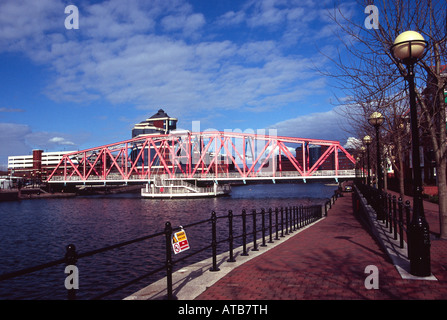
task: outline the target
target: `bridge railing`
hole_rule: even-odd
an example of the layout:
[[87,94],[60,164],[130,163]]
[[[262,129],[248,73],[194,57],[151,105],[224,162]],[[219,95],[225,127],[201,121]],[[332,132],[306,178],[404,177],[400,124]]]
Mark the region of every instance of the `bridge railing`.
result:
[[[254,209],[250,211],[243,209],[240,214],[234,214],[230,209],[227,214],[219,216],[213,211],[209,219],[199,221],[180,227],[172,227],[171,222],[166,222],[164,230],[153,234],[82,253],[78,253],[74,244],[66,245],[66,253],[63,258],[31,267],[0,275],[0,281],[7,287],[6,281],[55,266],[60,265],[75,267],[80,259],[128,246],[137,243],[150,240],[159,243],[164,241],[164,264],[151,266],[151,270],[112,289],[88,298],[92,299],[102,299],[163,271],[166,271],[166,298],[171,299],[175,298],[173,294],[172,274],[176,268],[180,268],[185,260],[202,253],[202,256],[196,256],[203,259],[203,255],[210,256],[205,253],[211,251],[212,263],[211,271],[215,272],[219,271],[217,264],[217,255],[221,252],[228,252],[229,258],[227,262],[231,263],[237,261],[233,251],[236,245],[242,246],[242,255],[249,255],[249,251],[258,251],[259,247],[263,247],[316,221],[327,215],[328,210],[335,201],[337,195],[336,193],[323,205],[305,206],[291,206],[258,210]],[[182,229],[187,232],[196,226],[200,227],[199,235],[207,234],[211,235],[204,247],[198,248],[189,254],[174,259],[172,255],[172,236],[174,232]],[[78,290],[68,286],[64,283],[67,290],[67,299],[76,299]],[[19,288],[14,287],[14,291],[19,293]],[[206,228],[212,232],[207,233]],[[161,256],[160,251],[156,256]],[[226,243],[226,249],[222,246]],[[193,235],[189,234],[188,239]]]
[[132,181],[149,181],[156,177],[160,177],[165,180],[185,180],[189,179],[202,180],[207,180],[211,181],[216,179],[223,180],[227,179],[231,180],[260,179],[290,178],[293,179],[320,178],[355,177],[355,170],[318,170],[309,175],[301,175],[296,171],[283,171],[274,173],[270,172],[265,172],[251,173],[246,176],[242,176],[238,172],[218,173],[207,174],[197,173],[190,176],[186,176],[182,173],[176,173],[172,175],[162,174],[153,174],[149,176],[142,177],[138,175],[131,175],[128,180],[124,180],[120,174],[110,173],[107,175],[106,179],[100,176],[91,175],[85,181],[79,176],[75,175],[65,178],[61,176],[54,175],[49,182],[77,182],[81,183],[88,182],[94,182],[115,181],[119,182]]

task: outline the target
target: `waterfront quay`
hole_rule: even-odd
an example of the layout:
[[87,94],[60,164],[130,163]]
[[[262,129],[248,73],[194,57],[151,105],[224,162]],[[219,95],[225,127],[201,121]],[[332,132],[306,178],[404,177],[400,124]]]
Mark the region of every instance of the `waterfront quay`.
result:
[[[391,234],[382,231],[379,222],[376,230],[369,229],[368,225],[353,209],[352,193],[344,193],[344,197],[339,197],[328,212],[327,216],[299,231],[291,234],[279,241],[261,248],[256,252],[249,250],[249,255],[244,257],[237,254],[236,262],[229,263],[225,254],[219,256],[218,263],[220,271],[210,272],[211,260],[206,260],[179,270],[173,276],[173,293],[178,300],[353,300],[447,300],[447,241],[438,239],[433,234],[431,241],[431,264],[432,276],[424,278],[411,277],[405,271],[406,265],[395,259],[396,250],[391,244]],[[148,299],[162,299],[166,293],[166,278],[159,281],[126,298],[127,300]],[[437,206],[426,202],[426,218],[436,233]]]

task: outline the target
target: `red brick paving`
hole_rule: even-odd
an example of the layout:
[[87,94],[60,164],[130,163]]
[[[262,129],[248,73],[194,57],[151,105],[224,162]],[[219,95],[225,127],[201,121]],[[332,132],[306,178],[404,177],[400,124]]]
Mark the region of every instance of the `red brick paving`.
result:
[[[328,300],[341,299],[363,300],[368,299],[382,300],[391,299],[447,299],[447,240],[432,240],[431,253],[432,272],[439,281],[403,280],[388,257],[381,249],[378,244],[353,214],[351,194],[346,194],[338,199],[330,210],[326,219],[297,234],[285,242],[236,268],[200,295],[197,300],[271,300],[324,299]],[[379,273],[379,289],[366,289],[364,283],[368,274],[363,272],[368,264],[377,266]]]

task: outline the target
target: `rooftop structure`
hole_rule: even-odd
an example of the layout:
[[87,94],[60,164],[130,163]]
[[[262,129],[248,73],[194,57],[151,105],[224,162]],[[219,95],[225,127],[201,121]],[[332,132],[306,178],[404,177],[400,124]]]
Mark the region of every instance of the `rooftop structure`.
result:
[[176,129],[176,125],[178,120],[179,119],[170,117],[163,109],[159,109],[157,113],[143,121],[135,125],[132,130],[132,138],[140,136],[149,135],[167,134],[171,131]]

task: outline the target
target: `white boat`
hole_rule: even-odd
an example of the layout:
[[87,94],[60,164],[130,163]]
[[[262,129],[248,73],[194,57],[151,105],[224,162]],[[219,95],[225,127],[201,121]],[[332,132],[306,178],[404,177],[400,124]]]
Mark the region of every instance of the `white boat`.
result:
[[186,181],[180,180],[163,180],[154,180],[147,184],[141,190],[141,196],[149,198],[186,198],[209,197],[216,197],[230,194],[230,185],[223,185],[213,184],[213,186],[207,187],[199,187]]

